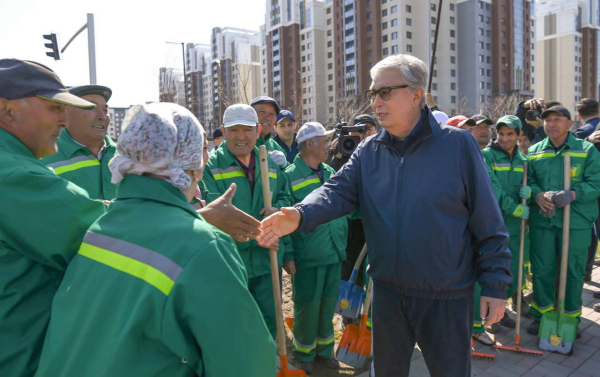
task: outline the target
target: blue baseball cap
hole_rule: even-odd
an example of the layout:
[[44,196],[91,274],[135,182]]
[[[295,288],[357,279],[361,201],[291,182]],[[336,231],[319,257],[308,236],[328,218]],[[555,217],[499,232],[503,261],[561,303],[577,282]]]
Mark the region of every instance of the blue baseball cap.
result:
[[266,96],[259,96],[255,98],[254,98],[250,104],[253,107],[258,104],[272,104],[275,108],[277,114],[279,114],[281,110],[280,106],[279,105],[276,100],[270,97]]
[[277,116],[277,119],[276,124],[277,124],[284,119],[290,119],[294,122],[296,122],[296,120],[292,112],[287,110],[281,110]]

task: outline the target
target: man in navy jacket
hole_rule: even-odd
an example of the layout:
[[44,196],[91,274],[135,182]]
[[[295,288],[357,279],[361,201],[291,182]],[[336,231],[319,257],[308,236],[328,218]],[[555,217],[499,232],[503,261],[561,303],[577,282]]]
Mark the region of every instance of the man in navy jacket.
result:
[[374,282],[373,319],[374,370],[380,376],[408,376],[413,348],[418,342],[431,376],[471,376],[470,343],[473,318],[473,291],[475,280],[482,285],[481,314],[486,326],[499,321],[504,313],[507,286],[512,280],[510,269],[511,254],[508,248],[508,236],[477,142],[467,131],[438,124],[425,104],[424,89],[427,84],[428,69],[423,62],[411,55],[393,55],[379,62],[371,69],[372,85],[367,93],[383,131],[362,141],[349,161],[336,175],[294,207],[286,208],[263,221],[263,241],[296,231],[311,232],[319,225],[359,209],[362,215],[370,262],[369,273]]

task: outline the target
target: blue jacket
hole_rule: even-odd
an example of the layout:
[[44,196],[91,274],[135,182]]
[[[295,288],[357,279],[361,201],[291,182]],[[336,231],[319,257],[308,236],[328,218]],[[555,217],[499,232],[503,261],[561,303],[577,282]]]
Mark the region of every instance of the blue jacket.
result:
[[369,253],[370,266],[368,272],[378,283],[407,296],[437,299],[454,299],[472,295],[475,279],[482,285],[482,296],[506,298],[506,286],[512,282],[510,271],[511,252],[508,248],[508,236],[478,144],[469,132],[452,127],[439,125],[428,109],[424,109],[420,121],[403,143],[383,130],[361,142],[347,164],[332,178],[296,205],[302,216],[302,221],[298,231],[311,232],[319,225],[360,209],[362,216]]
[[586,139],[588,137],[593,133],[600,122],[600,118],[594,118],[589,120],[582,126],[574,132],[575,137],[582,139]]

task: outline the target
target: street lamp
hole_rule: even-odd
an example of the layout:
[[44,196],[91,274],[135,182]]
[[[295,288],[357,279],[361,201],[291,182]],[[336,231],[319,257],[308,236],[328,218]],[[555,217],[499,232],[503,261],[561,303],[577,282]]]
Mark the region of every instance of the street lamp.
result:
[[188,101],[187,97],[188,85],[187,79],[186,64],[185,51],[184,42],[168,42],[168,41],[164,43],[171,44],[181,44],[182,50],[183,71],[184,73],[184,87],[185,85],[184,92],[185,105],[187,109],[188,107]]

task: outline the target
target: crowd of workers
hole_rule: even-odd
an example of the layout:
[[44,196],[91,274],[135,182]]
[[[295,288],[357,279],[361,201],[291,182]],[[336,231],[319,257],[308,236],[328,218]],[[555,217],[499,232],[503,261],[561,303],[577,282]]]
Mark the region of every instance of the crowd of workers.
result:
[[[516,111],[494,120],[484,115],[447,117],[423,91],[428,71],[417,58],[401,55],[380,62],[372,71],[373,83],[368,93],[374,113],[356,115],[352,120],[361,143],[351,157],[339,154],[335,130],[311,121],[300,126],[292,112],[281,108],[275,99],[261,95],[248,104],[233,104],[224,111],[222,126],[212,134],[214,149],[210,152],[206,133],[194,115],[176,104],[154,103],[134,106],[128,111],[117,143],[108,137],[110,88],[96,84],[66,88],[55,73],[38,63],[13,59],[0,59],[0,205],[3,210],[0,225],[0,375],[21,376],[203,376],[274,376],[276,372],[276,317],[268,249],[278,249],[278,263],[292,278],[294,310],[293,347],[297,367],[311,374],[314,361],[333,369],[341,366],[334,356],[335,334],[333,321],[340,280],[347,280],[365,242],[370,253],[356,283],[363,285],[370,275],[375,282],[373,306],[374,368],[382,376],[407,375],[414,343],[420,344],[432,375],[464,375],[470,372],[470,339],[492,346],[500,327],[516,327],[505,299],[516,301],[520,222],[528,219],[524,272],[533,282],[533,292],[525,297],[534,320],[526,331],[537,335],[542,314],[554,309],[557,268],[559,263],[563,208],[571,204],[570,242],[566,314],[581,317],[583,283],[590,280],[598,243],[600,182],[600,114],[596,99],[583,99],[576,107],[581,127],[574,129],[571,113],[562,105],[536,98],[520,103]],[[267,146],[271,206],[264,206],[258,146]],[[571,155],[571,190],[563,190],[563,155]],[[401,333],[406,341],[391,338]]]

